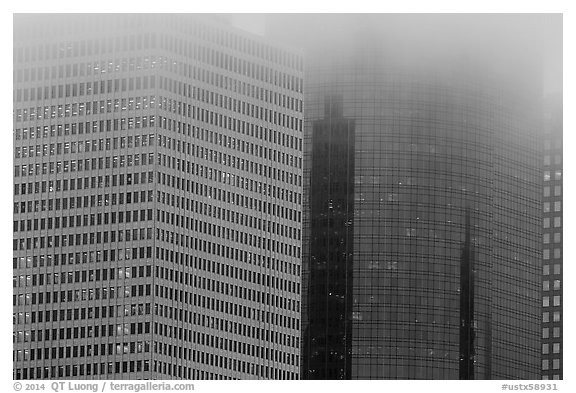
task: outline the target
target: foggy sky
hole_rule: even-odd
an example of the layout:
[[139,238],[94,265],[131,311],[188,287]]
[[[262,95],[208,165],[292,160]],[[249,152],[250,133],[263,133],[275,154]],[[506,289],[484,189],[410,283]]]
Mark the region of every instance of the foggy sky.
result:
[[[370,40],[368,47],[381,44],[390,57],[412,56],[414,64],[417,55],[423,56],[430,55],[446,61],[459,55],[469,55],[478,60],[480,66],[496,70],[504,70],[515,78],[523,75],[535,75],[527,70],[542,67],[543,90],[545,94],[562,92],[562,14],[374,14],[206,14],[198,16],[226,20],[237,28],[262,36],[275,43],[279,42],[295,49],[303,49],[305,53],[316,53],[322,50],[338,50],[345,47],[352,48]],[[80,15],[76,14],[58,15],[43,14],[37,15],[20,15],[15,18],[15,34],[37,18],[43,20],[61,17],[74,20],[79,23],[88,22],[93,19],[90,14]]]
[[232,23],[237,27],[296,48],[301,48],[310,53],[329,47],[336,49],[340,46],[355,45],[354,40],[364,40],[379,41],[398,51],[409,53],[450,54],[470,54],[494,68],[517,74],[530,67],[538,58],[543,70],[543,93],[562,92],[562,14],[237,14],[231,16]]

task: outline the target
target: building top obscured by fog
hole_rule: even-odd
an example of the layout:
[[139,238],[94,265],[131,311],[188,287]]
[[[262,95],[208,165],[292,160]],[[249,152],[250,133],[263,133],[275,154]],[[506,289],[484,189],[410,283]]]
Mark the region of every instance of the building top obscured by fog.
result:
[[475,63],[478,68],[521,81],[533,83],[534,72],[538,72],[542,77],[543,88],[545,92],[562,90],[562,14],[275,14],[264,16],[266,23],[266,33],[271,39],[279,40],[296,47],[302,47],[317,58],[324,56],[354,56],[354,52],[367,48],[382,48],[384,54],[398,63],[414,67],[425,63],[438,65],[442,62],[463,61]]

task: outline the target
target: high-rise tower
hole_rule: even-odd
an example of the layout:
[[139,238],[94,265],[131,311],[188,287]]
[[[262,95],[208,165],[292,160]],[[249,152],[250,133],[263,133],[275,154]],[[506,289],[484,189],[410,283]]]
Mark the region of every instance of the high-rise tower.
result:
[[[345,30],[342,38],[317,39],[306,59],[306,92],[303,281],[303,379],[533,379],[539,376],[540,363],[541,175],[539,135],[540,107],[539,69],[529,62],[515,74],[475,52],[471,42],[462,52],[429,40],[428,45],[416,44],[395,31],[382,36],[362,27]],[[535,78],[522,79],[534,71]]]
[[14,330],[14,379],[144,379],[299,378],[302,150],[302,56],[208,18],[178,15],[17,15],[14,22]]
[[543,379],[563,379],[563,339],[563,245],[563,153],[562,98],[560,94],[547,97],[545,103],[543,143],[544,152],[543,159],[543,226],[542,301],[542,372]]

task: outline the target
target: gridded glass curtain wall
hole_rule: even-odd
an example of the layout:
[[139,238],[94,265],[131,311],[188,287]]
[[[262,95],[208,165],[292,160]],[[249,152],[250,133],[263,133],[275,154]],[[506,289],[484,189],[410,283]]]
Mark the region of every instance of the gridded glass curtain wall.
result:
[[161,15],[29,15],[15,17],[14,78],[14,379],[50,378],[157,379],[299,379],[302,149],[302,56],[239,32],[222,23],[187,16]]
[[540,326],[539,305],[541,192],[539,144],[536,135],[538,90],[493,78],[488,70],[456,58],[415,58],[408,61],[368,39],[362,45],[315,52],[307,60],[305,147],[305,224],[304,253],[303,378],[402,379],[535,379],[540,373]]

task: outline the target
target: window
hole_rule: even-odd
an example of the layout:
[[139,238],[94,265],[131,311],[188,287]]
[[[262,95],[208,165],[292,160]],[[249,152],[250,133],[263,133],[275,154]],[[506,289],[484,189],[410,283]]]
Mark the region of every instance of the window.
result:
[[561,196],[562,194],[561,190],[561,186],[554,186],[554,196]]
[[554,180],[561,180],[562,178],[562,171],[560,170],[556,170],[554,174]]

